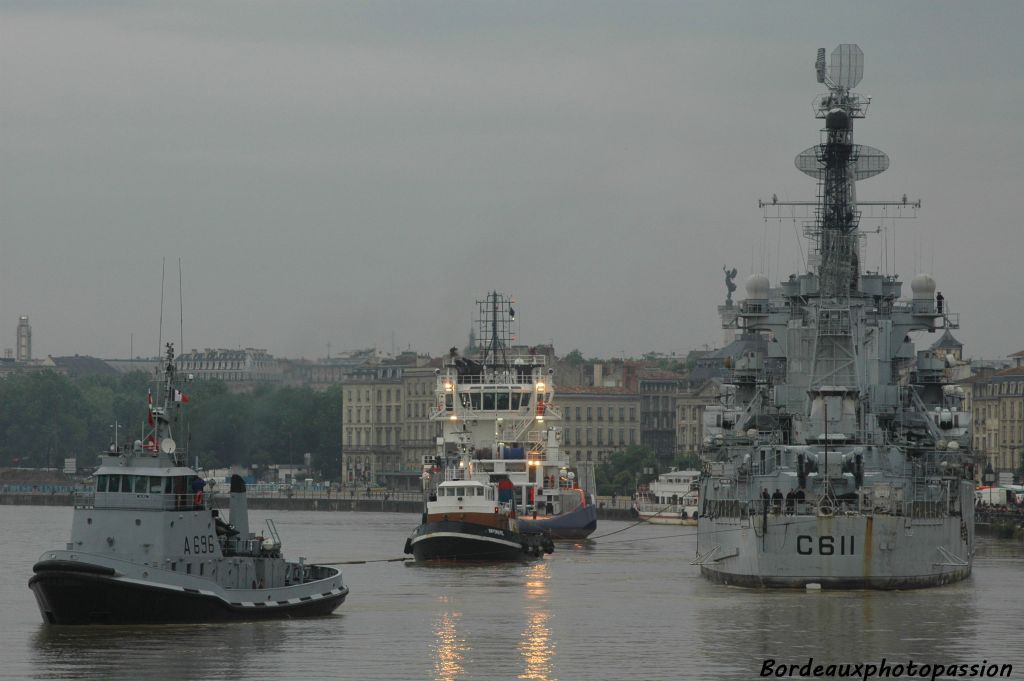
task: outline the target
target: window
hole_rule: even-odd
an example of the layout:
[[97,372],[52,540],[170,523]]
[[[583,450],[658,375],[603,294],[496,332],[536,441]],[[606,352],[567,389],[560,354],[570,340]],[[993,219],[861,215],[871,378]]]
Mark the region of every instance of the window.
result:
[[619,420],[624,422],[625,418],[625,407],[624,407],[619,406]]
[[593,417],[592,413],[593,409],[592,407],[588,406],[587,409],[587,421],[591,421]]
[[597,407],[597,420],[602,422],[603,418],[603,414],[604,410],[601,406]]
[[576,408],[575,406],[575,420],[581,420],[581,407],[577,406]]
[[630,407],[629,412],[629,419],[630,421],[634,421],[636,420],[635,407]]

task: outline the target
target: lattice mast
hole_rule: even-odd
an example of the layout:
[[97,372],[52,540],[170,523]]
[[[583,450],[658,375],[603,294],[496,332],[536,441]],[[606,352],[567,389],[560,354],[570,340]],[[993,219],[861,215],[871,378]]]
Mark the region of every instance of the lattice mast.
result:
[[477,300],[477,330],[481,352],[481,363],[485,366],[493,368],[509,368],[508,350],[515,339],[513,328],[515,313],[512,300],[501,293],[493,291],[483,300]]

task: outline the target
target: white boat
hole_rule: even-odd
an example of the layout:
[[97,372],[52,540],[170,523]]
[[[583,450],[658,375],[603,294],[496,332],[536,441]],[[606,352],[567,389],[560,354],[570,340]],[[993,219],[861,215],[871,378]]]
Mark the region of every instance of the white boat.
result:
[[654,524],[679,525],[696,525],[699,511],[699,485],[700,471],[689,470],[681,471],[673,470],[667,473],[662,474],[645,489],[638,491],[633,506],[634,514],[641,519]]

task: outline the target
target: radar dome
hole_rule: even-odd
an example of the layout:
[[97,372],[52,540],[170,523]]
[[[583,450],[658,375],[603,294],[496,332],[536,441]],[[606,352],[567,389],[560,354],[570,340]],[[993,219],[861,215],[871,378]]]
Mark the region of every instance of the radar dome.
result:
[[826,127],[831,130],[844,130],[850,128],[850,116],[845,110],[838,108],[829,111],[826,117]]
[[747,280],[745,285],[747,294],[747,299],[756,300],[766,300],[769,296],[769,280],[764,274],[752,274]]
[[934,298],[936,287],[935,281],[931,275],[924,273],[920,273],[913,278],[911,284],[911,288],[914,299],[929,299]]

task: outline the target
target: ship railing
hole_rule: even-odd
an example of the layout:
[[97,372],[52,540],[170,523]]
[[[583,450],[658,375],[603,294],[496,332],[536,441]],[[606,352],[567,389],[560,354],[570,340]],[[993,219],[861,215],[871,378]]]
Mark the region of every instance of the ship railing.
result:
[[95,508],[137,510],[194,511],[214,509],[212,493],[204,491],[203,495],[189,494],[141,493],[113,492],[102,493],[101,501],[97,504],[97,496],[96,492],[76,493],[73,500],[74,508]]
[[[526,367],[535,366],[545,366],[547,362],[547,356],[542,354],[506,354],[502,358],[511,368],[526,366]],[[454,360],[445,361],[445,368],[458,368]],[[470,358],[475,362],[480,363],[479,358]]]

